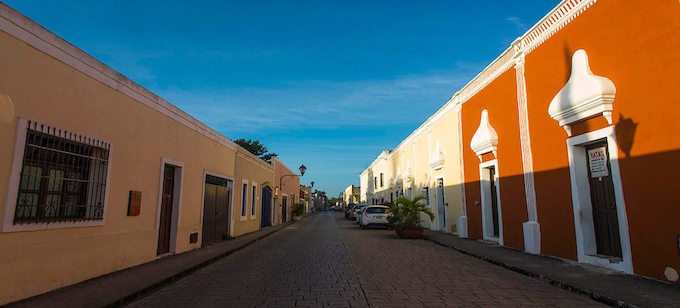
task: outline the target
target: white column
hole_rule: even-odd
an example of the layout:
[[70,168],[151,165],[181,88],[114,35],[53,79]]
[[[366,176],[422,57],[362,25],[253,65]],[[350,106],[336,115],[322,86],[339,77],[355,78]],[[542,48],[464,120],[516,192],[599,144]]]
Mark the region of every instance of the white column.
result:
[[528,118],[526,88],[524,68],[525,61],[524,54],[520,52],[515,59],[515,67],[517,87],[517,94],[520,135],[524,180],[525,192],[527,208],[528,221],[523,224],[524,241],[525,251],[536,254],[540,253],[540,227],[537,221],[536,198],[534,183],[533,168],[533,161],[531,149]]
[[468,238],[467,215],[466,202],[465,187],[464,164],[463,154],[464,146],[463,148],[462,125],[462,107],[459,101],[455,101],[458,120],[459,156],[460,182],[462,201],[463,212],[463,216],[458,218],[458,236],[461,238]]

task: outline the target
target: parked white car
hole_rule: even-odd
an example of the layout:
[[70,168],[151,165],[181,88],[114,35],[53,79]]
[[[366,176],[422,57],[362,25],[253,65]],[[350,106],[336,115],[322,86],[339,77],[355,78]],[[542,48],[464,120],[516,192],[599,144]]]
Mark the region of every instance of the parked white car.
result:
[[359,223],[362,228],[365,228],[369,226],[382,226],[389,227],[389,224],[387,218],[389,214],[389,207],[385,206],[377,205],[372,205],[364,208],[359,216]]

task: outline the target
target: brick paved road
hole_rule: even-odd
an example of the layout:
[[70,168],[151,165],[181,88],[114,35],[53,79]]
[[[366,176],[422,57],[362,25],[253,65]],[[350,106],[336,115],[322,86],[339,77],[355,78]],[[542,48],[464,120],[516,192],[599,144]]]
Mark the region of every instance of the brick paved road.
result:
[[295,224],[184,278],[132,304],[139,307],[212,306],[244,307],[251,306],[276,306],[385,307],[428,307],[451,306],[457,307],[498,306],[551,306],[568,307],[601,306],[596,302],[545,283],[422,240],[399,240],[392,230],[376,229],[362,230],[356,225],[343,219],[339,213],[324,212],[302,223]]

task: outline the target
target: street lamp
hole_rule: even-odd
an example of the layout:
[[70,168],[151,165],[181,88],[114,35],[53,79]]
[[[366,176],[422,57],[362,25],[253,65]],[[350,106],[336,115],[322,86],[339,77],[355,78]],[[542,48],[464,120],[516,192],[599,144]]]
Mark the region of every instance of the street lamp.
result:
[[290,174],[284,175],[280,177],[280,182],[279,186],[282,190],[282,179],[287,176],[303,176],[307,169],[306,166],[305,167],[304,164],[299,167],[300,175],[294,174]]

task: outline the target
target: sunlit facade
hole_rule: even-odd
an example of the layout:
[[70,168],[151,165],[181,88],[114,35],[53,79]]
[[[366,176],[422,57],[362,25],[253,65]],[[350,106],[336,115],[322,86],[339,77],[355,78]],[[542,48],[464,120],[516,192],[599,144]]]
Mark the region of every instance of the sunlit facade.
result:
[[458,219],[458,236],[492,241],[530,253],[550,255],[677,283],[680,266],[680,225],[676,221],[680,216],[679,197],[674,192],[679,182],[676,162],[680,143],[677,132],[680,107],[674,100],[680,66],[677,50],[680,45],[680,2],[662,1],[564,0],[450,99],[440,110],[392,151],[396,185],[401,184],[407,196],[426,181],[431,189],[437,186],[438,165],[458,167],[458,182],[445,180],[448,207],[462,205],[451,216]]

